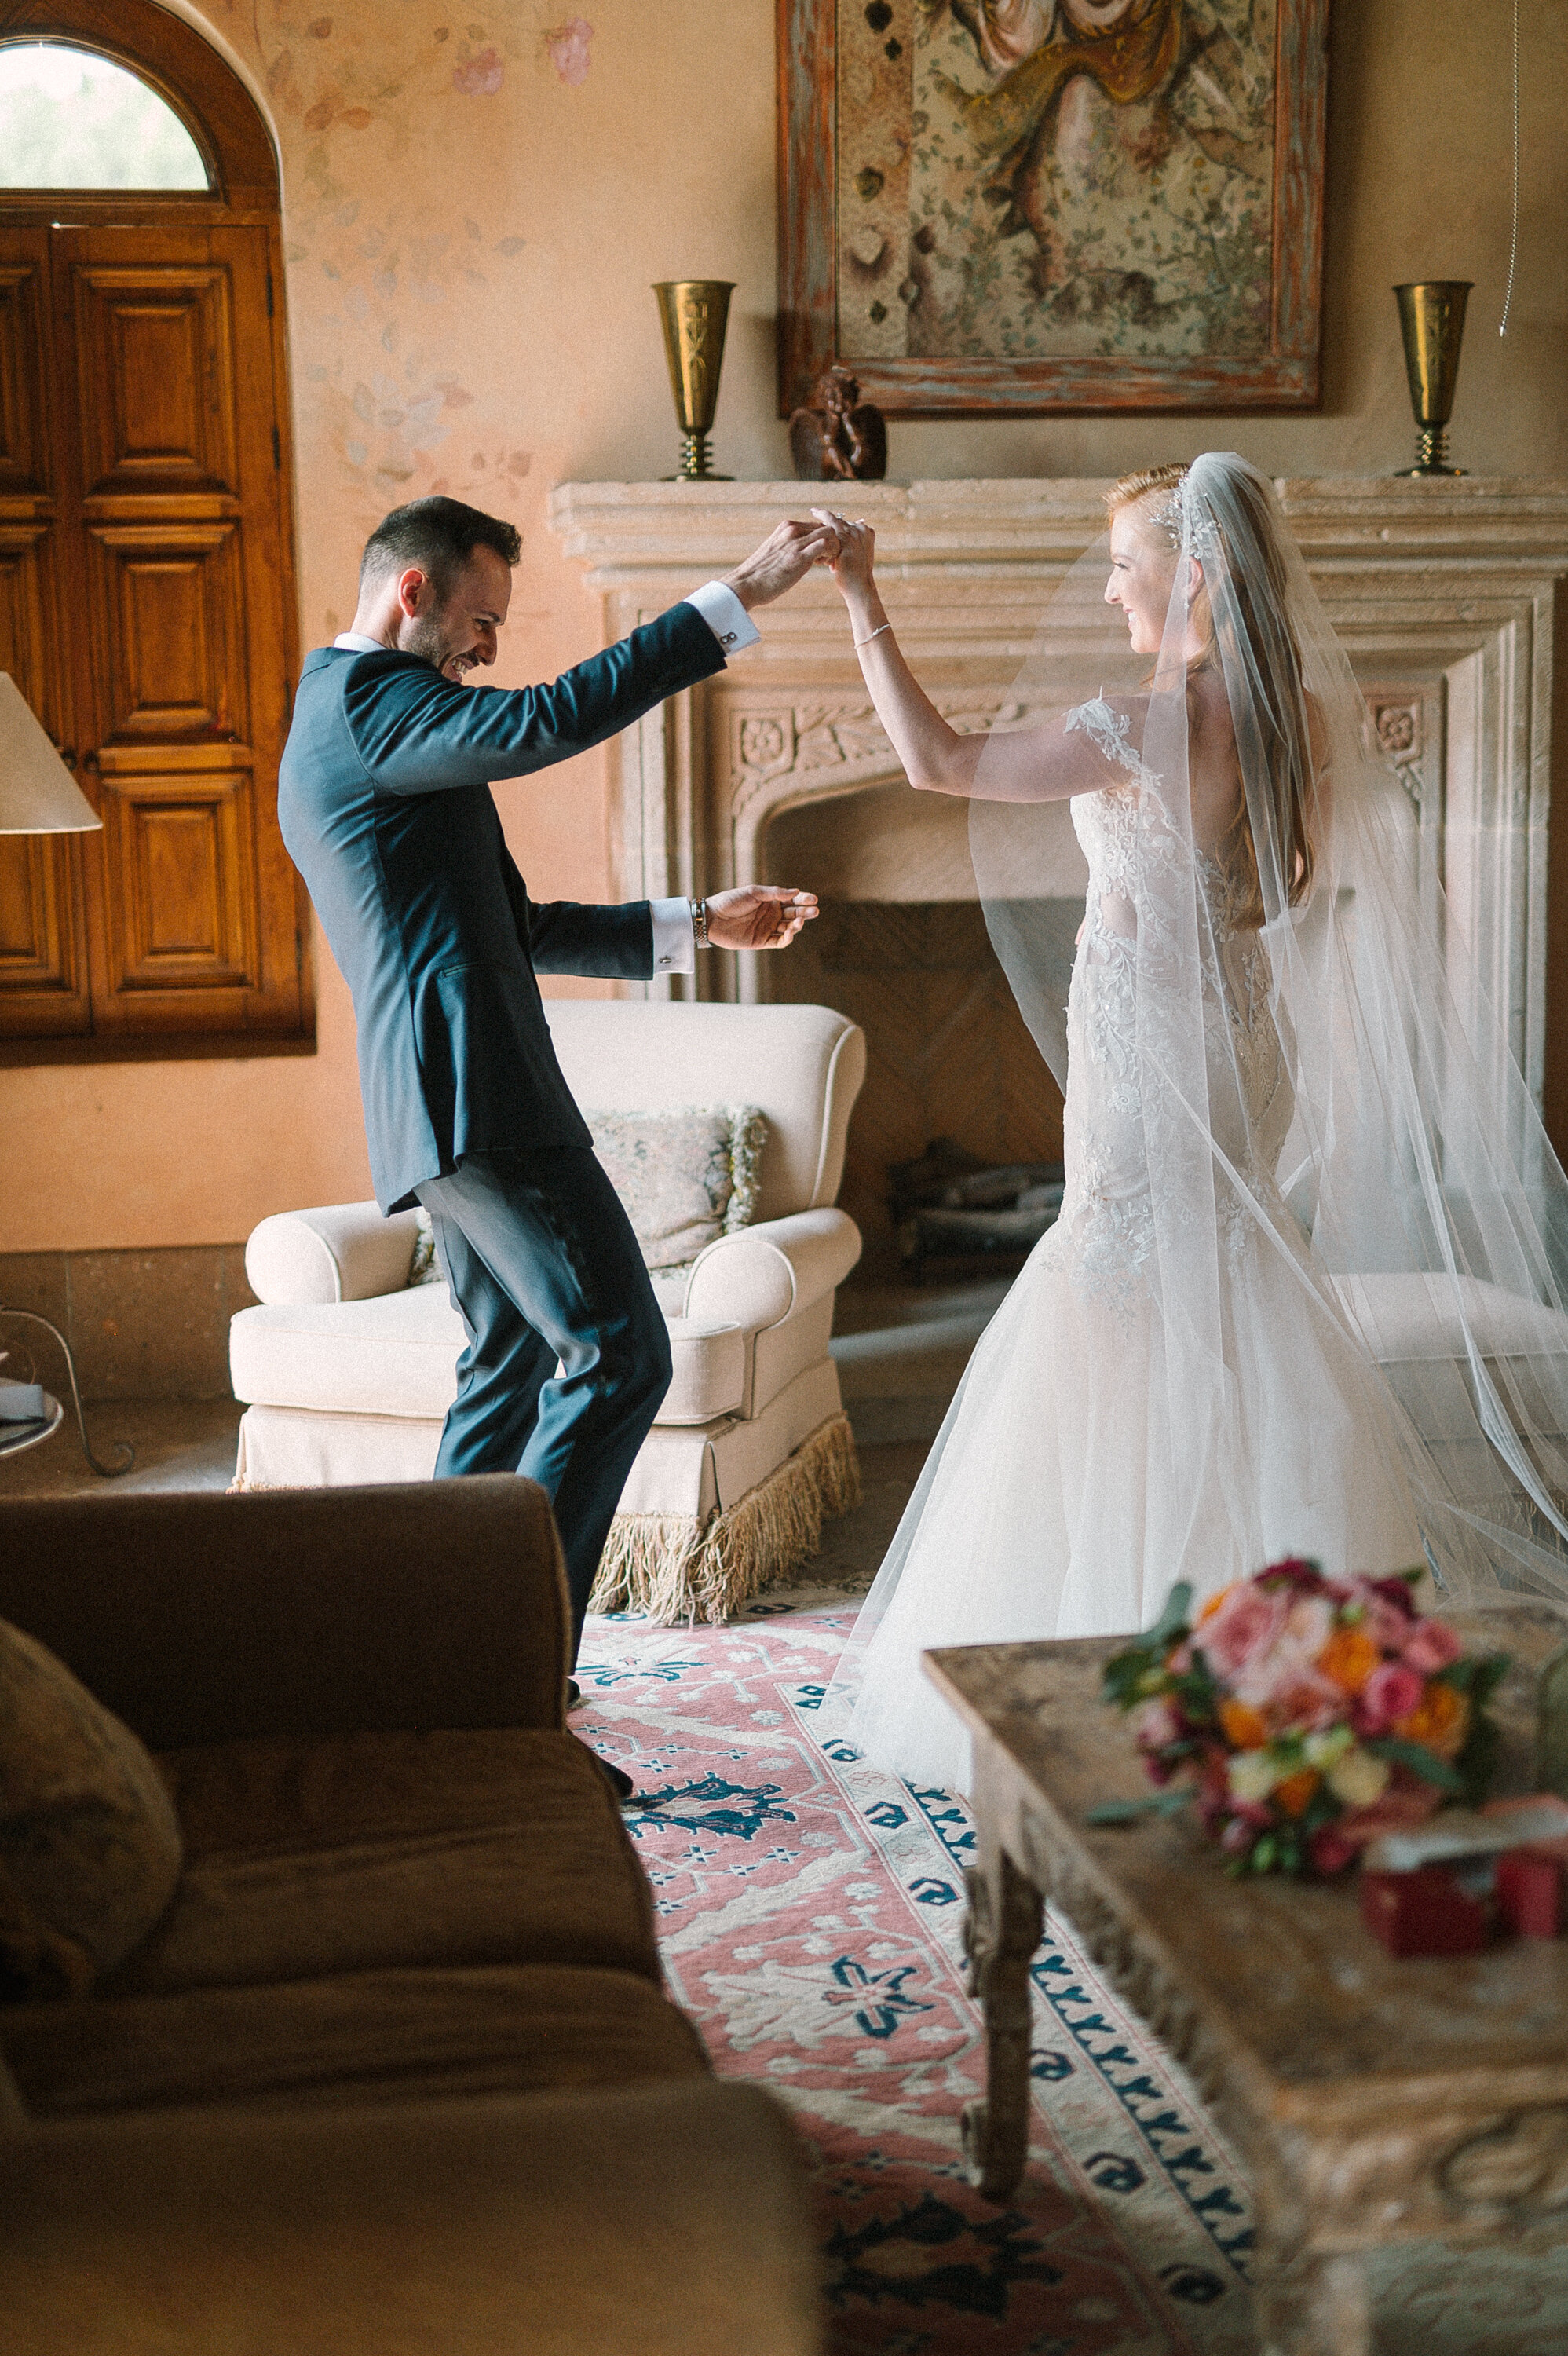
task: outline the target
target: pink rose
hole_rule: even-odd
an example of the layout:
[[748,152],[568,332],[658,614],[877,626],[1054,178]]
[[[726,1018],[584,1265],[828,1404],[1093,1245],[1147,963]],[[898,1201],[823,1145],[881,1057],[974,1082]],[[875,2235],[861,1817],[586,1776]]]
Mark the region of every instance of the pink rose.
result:
[[1284,1629],[1290,1602],[1289,1592],[1267,1593],[1251,1581],[1242,1581],[1230,1588],[1215,1611],[1194,1631],[1193,1644],[1203,1653],[1212,1676],[1232,1685],[1247,1669],[1265,1657]]
[[1366,1739],[1381,1735],[1396,1720],[1406,1716],[1419,1705],[1424,1690],[1424,1679],[1403,1661],[1386,1662],[1371,1673],[1352,1702],[1351,1722],[1357,1734]]
[[1348,1697],[1342,1687],[1308,1666],[1290,1662],[1285,1664],[1272,1692],[1257,1707],[1262,1707],[1273,1731],[1320,1731],[1337,1724],[1346,1717]]
[[1411,1623],[1408,1612],[1396,1605],[1371,1581],[1360,1578],[1354,1582],[1350,1601],[1360,1608],[1362,1616],[1358,1623],[1384,1652],[1400,1653],[1410,1632]]
[[1254,1707],[1278,1712],[1285,1693],[1294,1687],[1326,1689],[1319,1698],[1325,1698],[1328,1681],[1318,1676],[1313,1665],[1332,1633],[1336,1608],[1326,1596],[1297,1594],[1268,1599],[1285,1607],[1271,1638],[1240,1664],[1232,1680],[1236,1697]]
[[1133,1714],[1132,1724],[1135,1740],[1139,1748],[1147,1751],[1157,1751],[1181,1739],[1182,1725],[1168,1699],[1156,1697],[1144,1702]]
[[1464,1648],[1455,1630],[1440,1620],[1429,1618],[1416,1622],[1409,1629],[1402,1648],[1402,1659],[1424,1678],[1447,1666],[1459,1658]]

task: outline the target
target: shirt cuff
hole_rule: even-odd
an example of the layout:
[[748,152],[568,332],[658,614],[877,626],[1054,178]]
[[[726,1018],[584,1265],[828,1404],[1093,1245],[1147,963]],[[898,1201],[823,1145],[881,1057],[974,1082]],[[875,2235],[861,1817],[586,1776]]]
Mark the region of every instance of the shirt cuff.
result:
[[720,581],[711,581],[696,590],[684,600],[695,608],[712,631],[728,659],[760,642],[760,634],[736,594]]
[[655,975],[664,973],[692,973],[695,969],[695,933],[689,899],[683,897],[651,900],[649,904],[652,920]]

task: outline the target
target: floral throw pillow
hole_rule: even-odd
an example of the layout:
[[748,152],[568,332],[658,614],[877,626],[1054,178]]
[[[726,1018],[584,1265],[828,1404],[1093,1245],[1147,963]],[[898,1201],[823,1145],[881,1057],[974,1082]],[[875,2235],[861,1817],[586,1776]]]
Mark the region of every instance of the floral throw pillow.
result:
[[718,1237],[751,1224],[755,1215],[766,1119],[755,1107],[724,1107],[587,1113],[597,1154],[625,1208],[649,1269],[665,1270],[686,1266]]
[[[710,1242],[753,1222],[758,1201],[762,1154],[766,1137],[766,1118],[755,1107],[672,1108],[655,1111],[585,1111],[597,1154],[627,1212],[648,1269],[663,1273],[686,1267]],[[422,1211],[408,1284],[443,1282],[428,1215]]]

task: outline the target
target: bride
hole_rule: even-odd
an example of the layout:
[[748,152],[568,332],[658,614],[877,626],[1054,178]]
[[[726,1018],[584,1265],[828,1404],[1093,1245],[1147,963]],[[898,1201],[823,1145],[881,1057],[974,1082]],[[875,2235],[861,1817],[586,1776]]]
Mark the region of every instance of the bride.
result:
[[[1472,988],[1403,787],[1379,758],[1347,660],[1325,621],[1267,479],[1232,454],[1129,476],[1111,492],[1103,598],[1120,613],[1143,680],[1010,733],[955,734],[913,680],[877,593],[870,527],[823,510],[840,539],[835,569],[870,696],[912,787],[969,798],[972,852],[993,939],[1047,1058],[1065,1048],[1064,1203],[980,1341],[843,1659],[851,1740],[904,1777],[950,1788],[967,1781],[967,1740],[919,1669],[929,1646],[1130,1632],[1152,1622],[1179,1578],[1203,1595],[1284,1554],[1314,1555],[1334,1572],[1385,1572],[1426,1558],[1447,1588],[1568,1588],[1568,1336],[1558,1260],[1568,1194],[1527,1093]],[[1064,807],[1088,870],[1061,1029],[1061,921],[1032,876]],[[1082,600],[1063,594],[1041,642],[1057,680],[1085,637]],[[1406,1368],[1397,1397],[1379,1357]]]

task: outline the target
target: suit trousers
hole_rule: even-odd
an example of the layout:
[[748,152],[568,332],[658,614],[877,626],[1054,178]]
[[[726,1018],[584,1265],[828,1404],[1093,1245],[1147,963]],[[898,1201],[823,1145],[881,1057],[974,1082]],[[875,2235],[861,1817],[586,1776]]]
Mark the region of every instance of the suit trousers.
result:
[[465,1155],[455,1173],[423,1182],[415,1189],[432,1223],[436,1252],[468,1338],[458,1362],[458,1394],[447,1413],[435,1469],[435,1477],[510,1471],[537,1479],[552,1500],[565,1558],[576,1651],[593,1580],[624,1483],[670,1383],[672,1369],[667,1328],[624,1208],[593,1152],[584,1146],[538,1152]]

